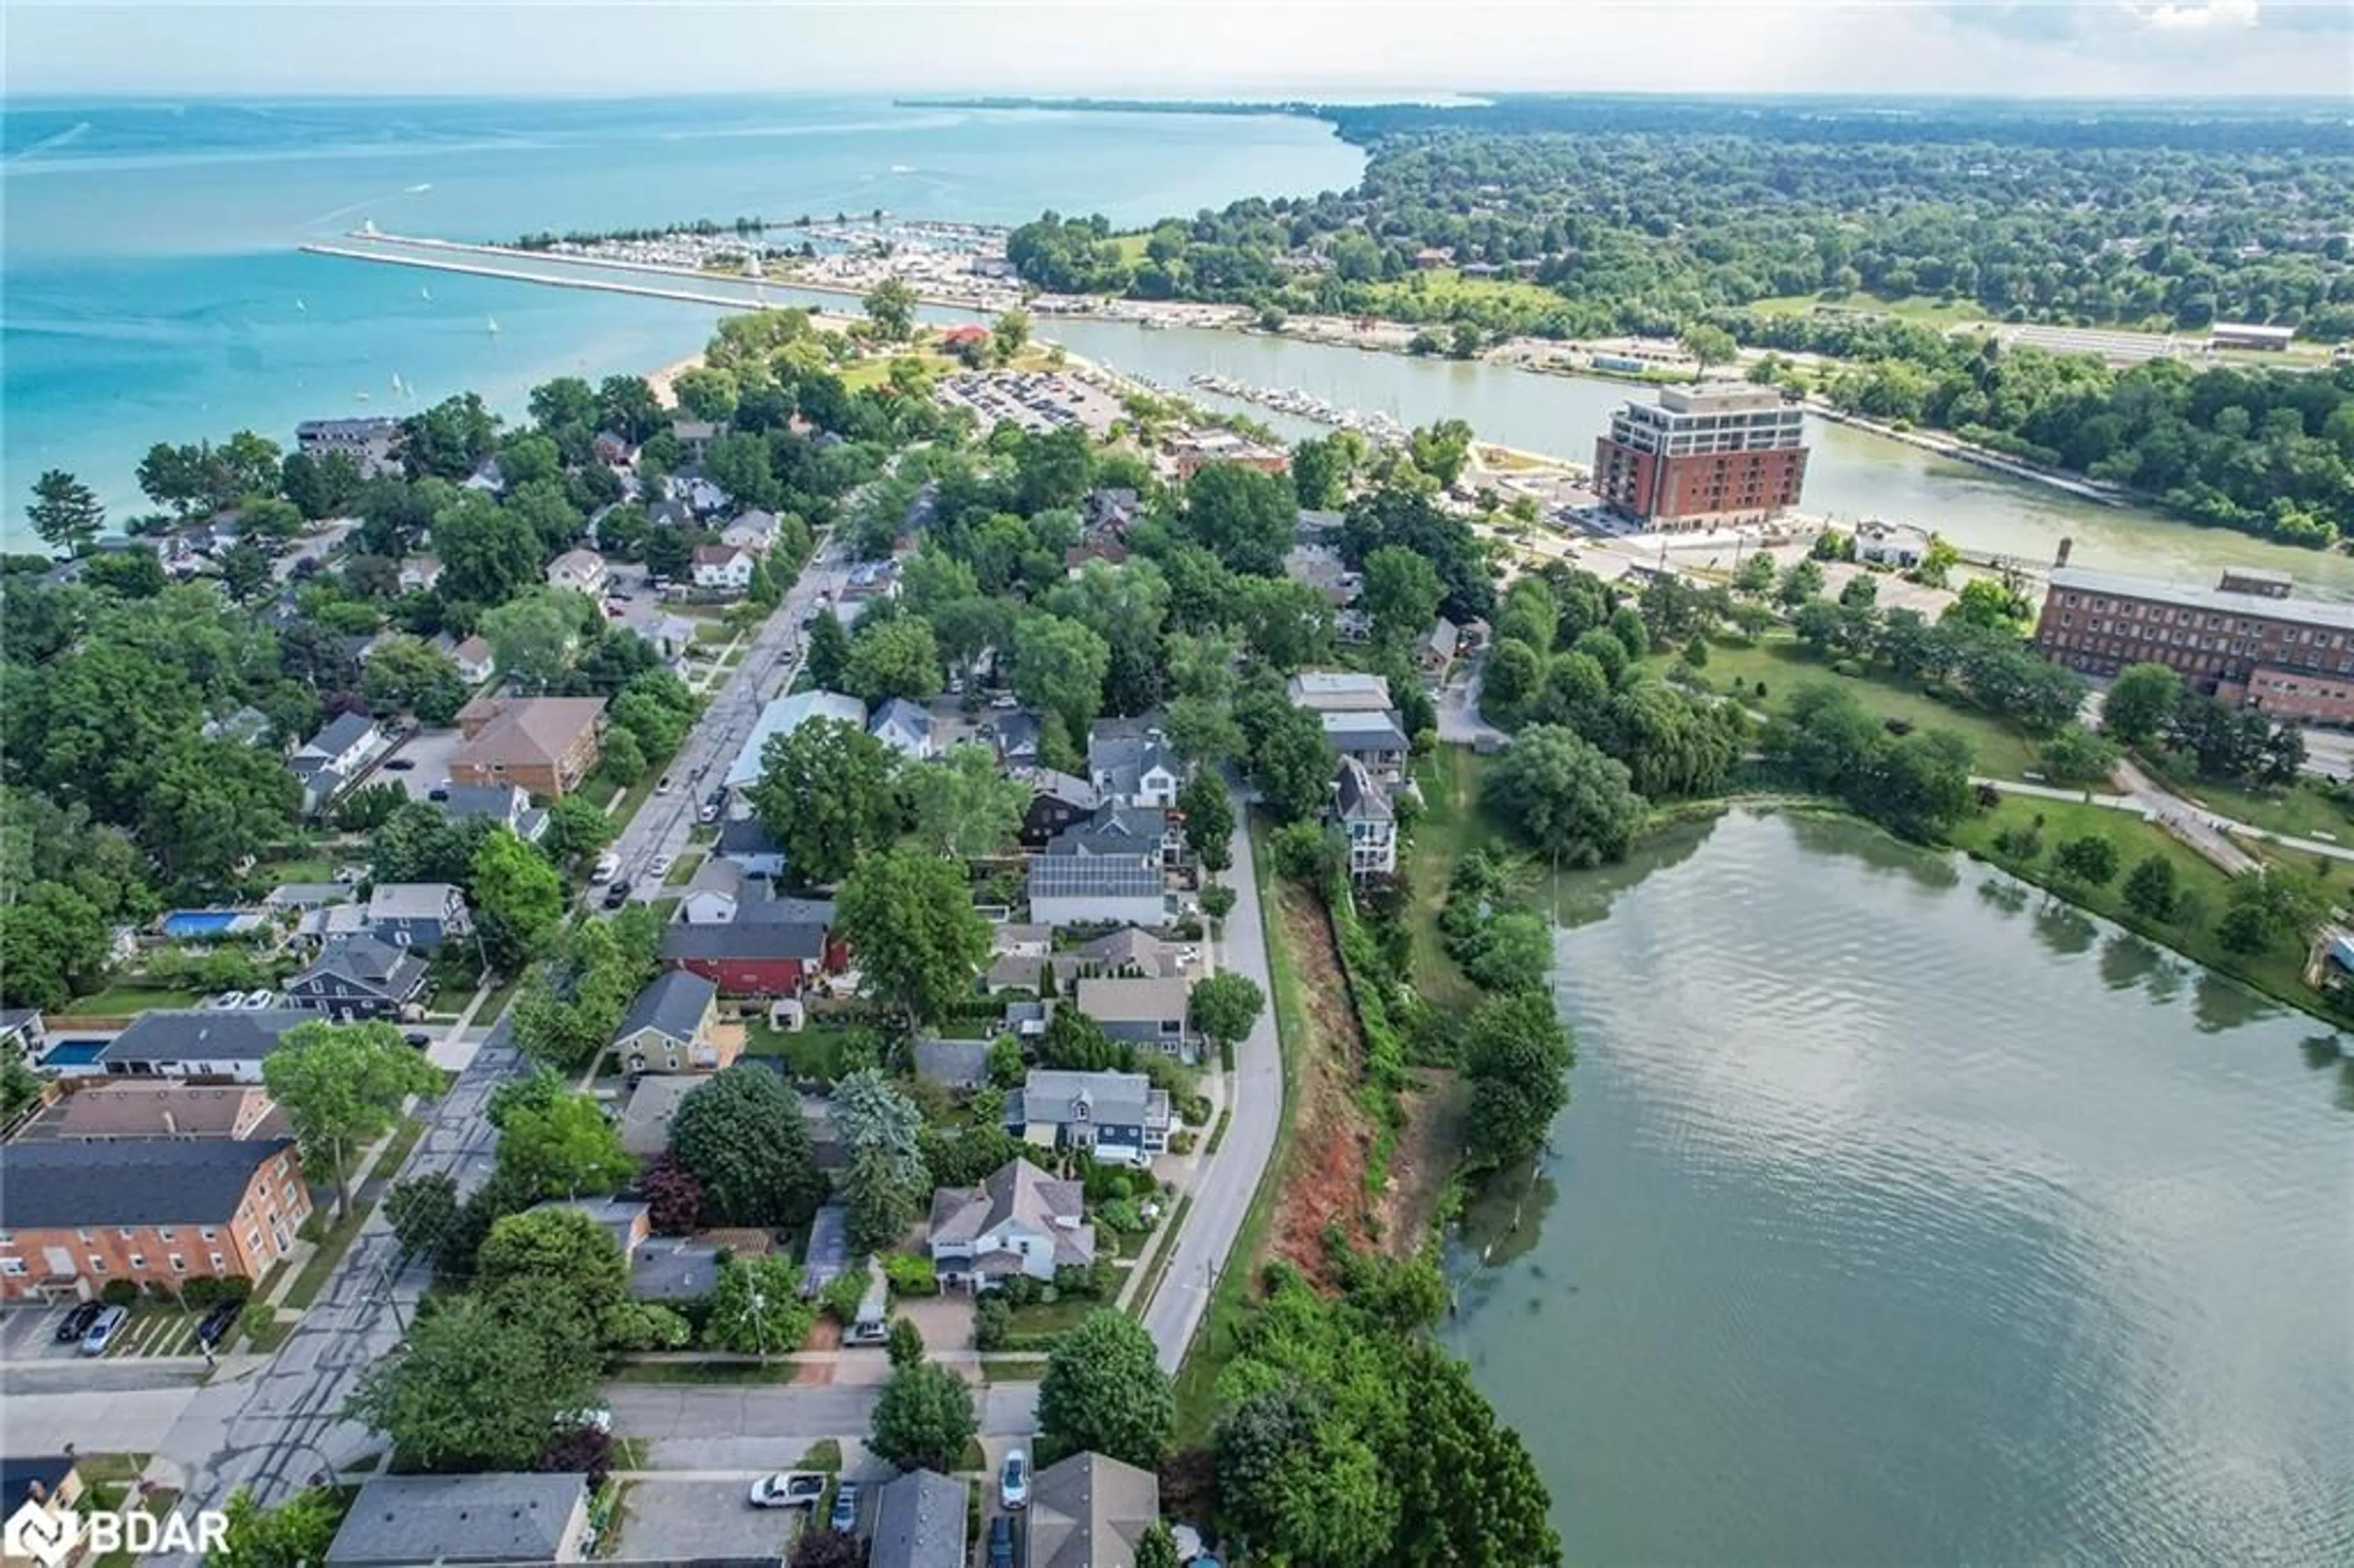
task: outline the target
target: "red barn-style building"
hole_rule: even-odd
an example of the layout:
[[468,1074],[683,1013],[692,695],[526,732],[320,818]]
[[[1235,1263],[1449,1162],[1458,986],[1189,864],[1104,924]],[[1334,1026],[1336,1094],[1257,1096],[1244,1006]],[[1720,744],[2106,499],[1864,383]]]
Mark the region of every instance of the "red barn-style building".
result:
[[665,929],[661,956],[665,968],[688,971],[710,980],[723,994],[734,997],[786,997],[799,995],[818,976],[841,972],[847,966],[847,948],[823,926],[812,923],[739,923],[710,926],[673,925]]

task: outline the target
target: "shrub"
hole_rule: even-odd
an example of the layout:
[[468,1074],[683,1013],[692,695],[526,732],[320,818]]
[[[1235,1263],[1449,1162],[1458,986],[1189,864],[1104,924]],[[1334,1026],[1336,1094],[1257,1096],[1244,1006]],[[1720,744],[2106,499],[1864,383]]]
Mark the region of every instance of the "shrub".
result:
[[247,1306],[239,1320],[249,1340],[259,1340],[272,1329],[276,1321],[275,1308],[266,1301],[252,1301]]
[[1134,1234],[1146,1228],[1137,1204],[1125,1198],[1105,1202],[1097,1208],[1096,1216],[1099,1223],[1117,1232]]
[[992,1291],[982,1294],[976,1303],[974,1316],[974,1343],[977,1350],[986,1351],[1002,1349],[1011,1331],[1011,1307],[1000,1292]]
[[1040,1298],[1040,1282],[1025,1275],[1016,1274],[1006,1278],[999,1287],[997,1294],[1003,1299],[1008,1307],[1016,1308],[1031,1306]]
[[908,1253],[885,1254],[882,1260],[890,1288],[896,1295],[903,1298],[926,1298],[937,1296],[941,1292],[934,1264],[929,1258]]
[[1198,1141],[1197,1134],[1187,1128],[1180,1128],[1172,1131],[1169,1136],[1168,1144],[1171,1152],[1181,1156],[1192,1153]]
[[834,1278],[820,1292],[820,1306],[840,1325],[846,1328],[854,1322],[867,1287],[867,1276],[863,1269],[854,1268]]
[[141,1286],[132,1280],[118,1278],[108,1281],[101,1290],[101,1299],[105,1305],[128,1307],[136,1302],[142,1295]]

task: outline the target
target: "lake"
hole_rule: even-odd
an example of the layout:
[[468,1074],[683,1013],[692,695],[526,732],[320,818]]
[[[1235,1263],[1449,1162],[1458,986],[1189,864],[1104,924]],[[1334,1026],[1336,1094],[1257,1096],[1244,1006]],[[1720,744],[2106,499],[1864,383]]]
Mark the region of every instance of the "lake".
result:
[[1544,1175],[1483,1200],[1467,1234],[1462,1308],[1448,1335],[1548,1478],[1569,1560],[1582,1563],[2345,1562],[2354,1551],[2354,1075],[2327,1028],[1958,858],[1910,849],[1848,822],[1737,813],[1662,837],[1625,867],[1564,880],[1557,991],[1579,1053]]

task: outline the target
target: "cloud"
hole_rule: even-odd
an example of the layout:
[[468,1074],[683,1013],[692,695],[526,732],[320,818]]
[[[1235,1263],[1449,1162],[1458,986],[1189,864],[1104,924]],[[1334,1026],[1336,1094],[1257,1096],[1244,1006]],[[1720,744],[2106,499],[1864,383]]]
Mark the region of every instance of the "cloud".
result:
[[2193,33],[2229,29],[2255,28],[2259,19],[2259,0],[2200,0],[2187,4],[2168,0],[2153,6],[2132,6],[2134,13],[2144,25],[2155,30],[2177,33]]

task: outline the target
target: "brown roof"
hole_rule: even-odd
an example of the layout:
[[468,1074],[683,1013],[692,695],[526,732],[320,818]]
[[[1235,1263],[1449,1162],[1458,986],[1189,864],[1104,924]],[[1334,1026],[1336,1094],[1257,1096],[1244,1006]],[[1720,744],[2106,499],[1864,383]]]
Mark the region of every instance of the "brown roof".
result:
[[699,1243],[728,1248],[737,1256],[753,1257],[769,1255],[774,1249],[774,1237],[770,1232],[755,1228],[722,1227],[697,1232],[695,1238]]
[[97,1086],[68,1096],[40,1119],[59,1139],[236,1138],[285,1136],[284,1121],[263,1089],[249,1086],[194,1086],[157,1083]]
[[702,545],[695,547],[692,559],[695,565],[726,565],[746,553],[740,546],[724,545]]
[[479,700],[460,715],[461,722],[472,713],[487,717],[477,734],[453,755],[453,762],[480,766],[552,765],[564,757],[583,732],[593,729],[607,706],[603,698],[543,697],[515,700]]

